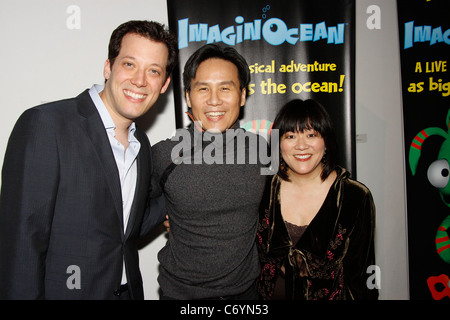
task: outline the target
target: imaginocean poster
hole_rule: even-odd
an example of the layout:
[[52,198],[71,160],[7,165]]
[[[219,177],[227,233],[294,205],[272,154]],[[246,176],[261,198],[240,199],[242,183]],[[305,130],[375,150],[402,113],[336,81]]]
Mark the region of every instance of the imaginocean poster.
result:
[[410,299],[421,299],[450,300],[450,243],[448,230],[450,226],[450,172],[449,168],[450,154],[450,78],[449,74],[450,40],[450,1],[446,0],[397,0],[398,8],[403,100],[407,200],[410,294]]
[[249,96],[241,112],[240,125],[248,130],[257,131],[269,131],[276,114],[285,103],[293,99],[315,99],[325,106],[332,118],[336,127],[340,152],[340,163],[355,175],[354,90],[354,0],[324,0],[312,1],[286,0],[268,1],[252,0],[248,1],[228,0],[188,0],[182,1],[168,0],[169,27],[177,33],[179,43],[180,57],[179,70],[174,75],[174,84],[177,114],[177,127],[185,127],[190,121],[184,113],[187,109],[181,81],[184,64],[192,53],[203,45],[210,43],[234,47],[248,62],[251,74],[251,82],[248,88]]

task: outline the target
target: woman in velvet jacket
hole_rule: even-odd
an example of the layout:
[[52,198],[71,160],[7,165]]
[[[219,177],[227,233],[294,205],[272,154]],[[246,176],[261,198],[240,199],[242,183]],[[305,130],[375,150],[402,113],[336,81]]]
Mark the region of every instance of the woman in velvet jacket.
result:
[[312,100],[292,100],[281,109],[274,122],[273,130],[279,130],[280,158],[279,172],[268,180],[261,205],[257,239],[261,264],[261,274],[258,280],[258,291],[263,299],[293,299],[316,300],[361,299],[377,299],[378,291],[373,284],[374,276],[368,267],[375,264],[374,251],[375,208],[372,196],[368,188],[361,183],[350,178],[350,173],[343,168],[336,165],[337,149],[330,117],[324,108],[318,103]]

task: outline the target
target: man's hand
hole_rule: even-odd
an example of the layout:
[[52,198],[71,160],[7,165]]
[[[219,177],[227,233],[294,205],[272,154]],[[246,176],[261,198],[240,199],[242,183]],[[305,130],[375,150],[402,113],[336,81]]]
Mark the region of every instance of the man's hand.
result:
[[170,228],[169,222],[169,218],[167,214],[166,217],[166,219],[163,223],[164,227],[165,227],[167,232],[169,232]]

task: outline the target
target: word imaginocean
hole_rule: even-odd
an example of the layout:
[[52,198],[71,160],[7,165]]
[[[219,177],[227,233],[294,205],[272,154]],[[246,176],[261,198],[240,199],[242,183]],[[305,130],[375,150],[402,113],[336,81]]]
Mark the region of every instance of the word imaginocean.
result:
[[178,20],[178,27],[179,49],[187,47],[190,42],[195,42],[206,41],[207,43],[222,42],[227,45],[233,46],[244,41],[258,41],[262,39],[268,43],[275,46],[283,44],[285,42],[294,45],[300,42],[326,40],[327,44],[344,44],[345,23],[340,23],[335,26],[327,26],[325,21],[315,24],[305,23],[289,29],[287,25],[282,19],[276,18],[269,19],[263,23],[261,19],[257,19],[251,22],[246,22],[242,16],[238,16],[234,19],[237,25],[228,26],[221,29],[219,24],[210,25],[206,23],[189,24],[189,18]]

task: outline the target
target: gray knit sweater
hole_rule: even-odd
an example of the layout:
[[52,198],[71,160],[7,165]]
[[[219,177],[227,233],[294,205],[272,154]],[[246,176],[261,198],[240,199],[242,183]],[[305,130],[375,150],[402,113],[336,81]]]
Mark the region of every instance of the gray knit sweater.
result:
[[[243,292],[253,284],[260,271],[255,241],[259,206],[264,187],[265,176],[261,174],[262,165],[257,158],[255,164],[255,140],[259,147],[267,148],[266,141],[258,136],[252,143],[250,139],[242,140],[243,136],[257,136],[240,129],[233,132],[233,137],[224,133],[214,139],[209,133],[201,134],[192,127],[183,132],[178,141],[164,140],[152,146],[154,170],[153,196],[157,196],[159,192],[164,192],[167,212],[169,216],[170,226],[168,241],[158,254],[161,269],[158,280],[163,295],[177,299],[204,299],[239,294]],[[167,167],[180,152],[181,146],[185,146],[183,156],[175,160],[183,162],[173,167],[162,188],[158,183]],[[189,147],[195,139],[197,146],[191,151]],[[245,164],[238,163],[245,155]]]

